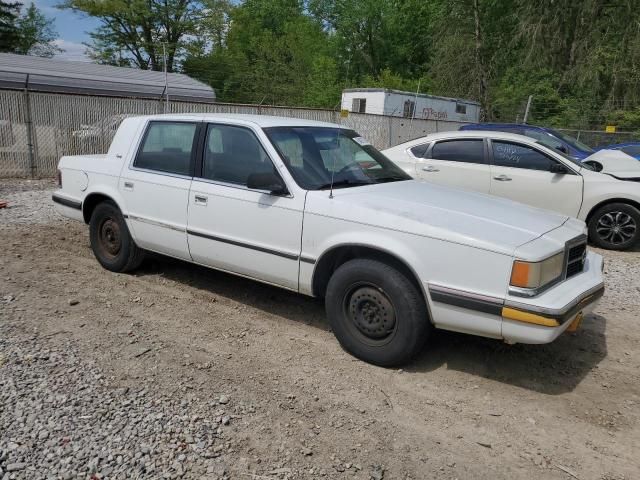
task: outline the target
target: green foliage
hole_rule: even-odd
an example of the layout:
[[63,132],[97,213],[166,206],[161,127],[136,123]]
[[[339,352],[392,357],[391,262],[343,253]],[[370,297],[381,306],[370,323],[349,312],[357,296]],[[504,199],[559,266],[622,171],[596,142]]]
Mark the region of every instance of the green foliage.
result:
[[0,52],[14,52],[20,41],[20,33],[17,25],[21,4],[16,2],[7,2],[3,0],[0,0]]
[[[338,108],[341,89],[348,87],[381,87],[419,92],[477,100],[483,105],[483,119],[510,122],[522,120],[528,95],[534,95],[528,121],[552,126],[602,128],[611,117],[634,129],[634,113],[640,102],[640,5],[637,0],[606,2],[599,0],[259,0],[129,0],[67,0],[65,5],[103,19],[103,27],[92,35],[97,59],[113,63],[127,63],[144,68],[161,68],[158,45],[165,40],[185,72],[212,85],[224,101]],[[172,21],[168,26],[163,19],[169,10]]]
[[47,19],[32,2],[24,14],[17,20],[17,25],[20,32],[20,39],[15,49],[15,53],[27,55],[32,55],[49,58],[62,50],[51,43],[57,38],[57,33],[54,28],[54,23],[53,19]]
[[50,57],[63,51],[52,43],[57,37],[57,33],[54,28],[54,19],[47,19],[32,2],[22,14],[21,11],[22,3],[10,3],[0,0],[0,51],[26,55],[31,55],[45,57]]
[[198,34],[197,24],[206,14],[203,3],[192,0],[64,0],[60,7],[87,14],[102,21],[102,26],[90,34],[93,41],[91,45],[93,59],[99,63],[134,66],[143,69],[160,70],[164,68],[165,53],[167,71],[173,71],[176,63],[185,53],[190,41],[189,36]]

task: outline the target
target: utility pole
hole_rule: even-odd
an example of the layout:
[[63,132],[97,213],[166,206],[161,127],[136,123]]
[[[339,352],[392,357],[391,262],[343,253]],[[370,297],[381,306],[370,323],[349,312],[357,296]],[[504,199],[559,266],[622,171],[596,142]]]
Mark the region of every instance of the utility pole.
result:
[[168,80],[167,63],[166,46],[166,42],[162,42],[163,50],[163,63],[164,77],[165,87],[164,87],[166,98],[165,109],[165,113],[168,113],[169,109],[169,103]]
[[529,95],[526,107],[524,116],[522,124],[526,124],[527,122],[533,95]]
[[412,127],[412,123],[414,118],[415,118],[415,113],[417,106],[417,100],[419,93],[421,78],[420,78],[418,82],[418,84],[416,92],[414,99],[413,111],[411,117],[410,124],[410,128]]

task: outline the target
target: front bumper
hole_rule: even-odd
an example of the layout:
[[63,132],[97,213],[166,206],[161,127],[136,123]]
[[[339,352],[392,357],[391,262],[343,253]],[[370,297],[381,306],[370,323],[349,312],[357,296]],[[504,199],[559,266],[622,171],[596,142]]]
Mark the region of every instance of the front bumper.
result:
[[586,258],[583,272],[553,287],[537,297],[525,299],[521,297],[508,296],[505,300],[501,313],[502,319],[502,336],[508,343],[548,343],[554,340],[567,329],[578,315],[591,313],[604,293],[604,287],[602,271],[603,261],[602,257],[590,251]]

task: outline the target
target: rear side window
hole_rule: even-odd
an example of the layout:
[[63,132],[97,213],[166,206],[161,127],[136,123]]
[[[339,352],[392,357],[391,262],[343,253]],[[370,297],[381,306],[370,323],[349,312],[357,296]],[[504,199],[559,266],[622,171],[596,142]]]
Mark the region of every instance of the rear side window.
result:
[[411,148],[411,151],[415,157],[420,158],[424,158],[427,152],[428,148],[430,144],[426,143],[427,144],[418,145],[414,147]]
[[431,158],[439,160],[453,161],[457,162],[483,164],[486,163],[484,155],[484,142],[480,139],[465,139],[463,140],[451,140],[436,142],[431,152]]
[[552,164],[556,162],[537,150],[533,148],[520,144],[508,142],[492,140],[493,160],[493,164],[497,166],[529,169],[534,170],[549,171]]
[[144,136],[142,144],[134,162],[134,167],[168,173],[184,175],[191,175],[192,154],[196,137],[197,124],[185,122],[151,122]]

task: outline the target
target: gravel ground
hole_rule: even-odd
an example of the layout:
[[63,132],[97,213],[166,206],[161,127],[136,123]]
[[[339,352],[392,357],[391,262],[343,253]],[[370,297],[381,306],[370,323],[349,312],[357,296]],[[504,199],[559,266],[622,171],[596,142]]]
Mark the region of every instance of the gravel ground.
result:
[[640,357],[637,348],[640,337],[640,265],[638,252],[605,252],[607,292],[595,314],[586,318],[582,329],[545,346],[508,346],[496,341],[439,331],[414,363],[401,370],[381,369],[356,360],[341,350],[327,327],[321,302],[257,283],[161,257],[150,257],[135,275],[115,275],[100,268],[90,252],[86,226],[59,218],[50,206],[51,182],[0,181],[0,198],[11,202],[0,214],[0,479],[78,478],[399,479],[443,478],[448,479],[587,479],[616,480],[640,478],[637,447],[640,443]]

